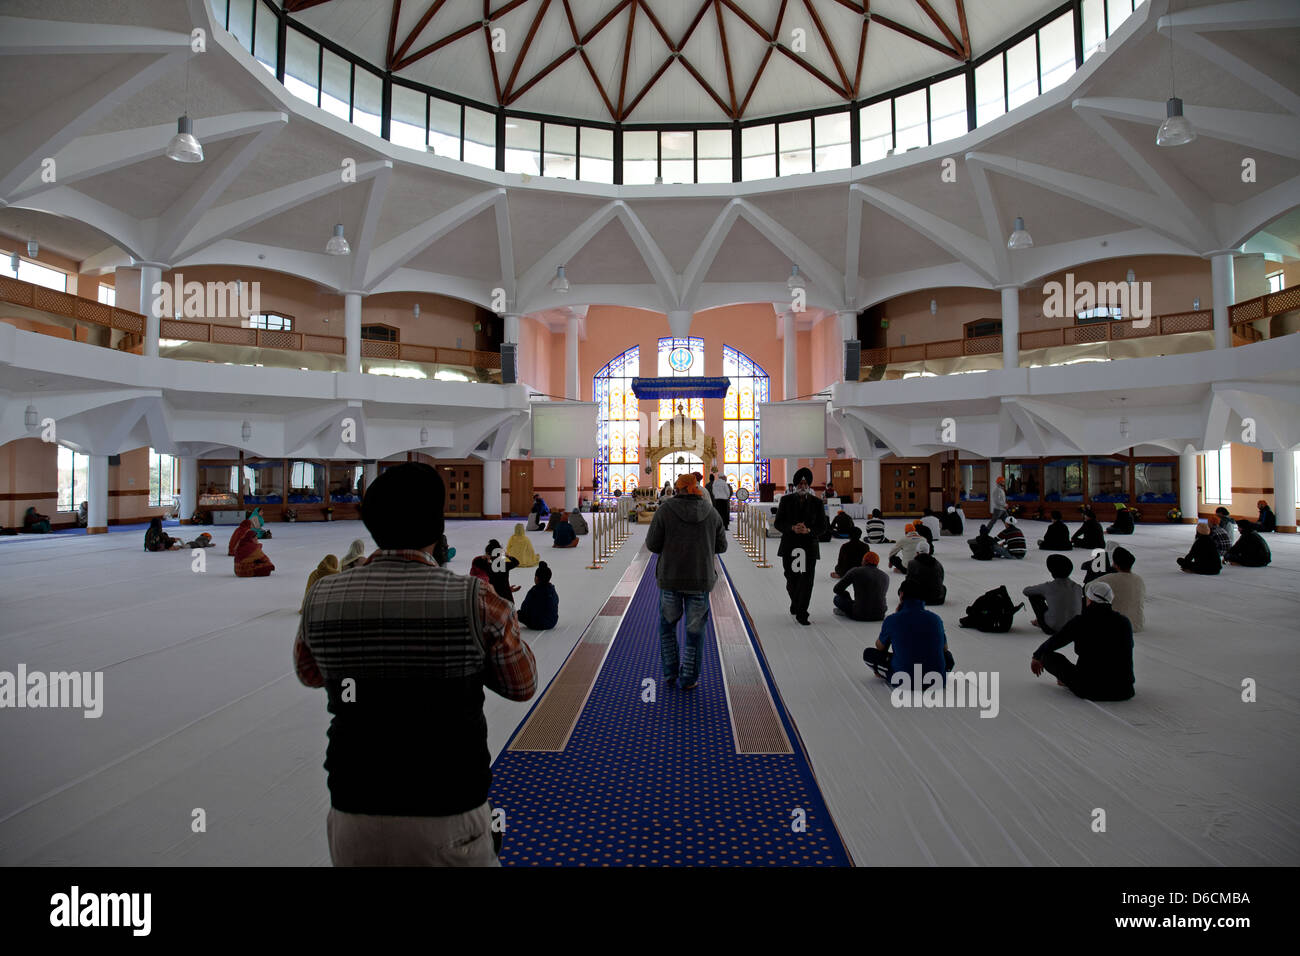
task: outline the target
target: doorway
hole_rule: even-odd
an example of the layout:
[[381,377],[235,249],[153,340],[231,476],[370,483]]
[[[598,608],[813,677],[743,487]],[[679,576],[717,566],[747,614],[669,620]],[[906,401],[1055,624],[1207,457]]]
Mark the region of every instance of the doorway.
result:
[[853,459],[837,459],[831,461],[831,469],[833,489],[836,496],[846,501],[852,501],[854,493],[853,472]]
[[881,486],[883,510],[890,515],[919,515],[929,504],[930,493],[929,478],[929,465],[925,463],[888,462],[881,464]]
[[513,517],[527,515],[532,508],[534,464],[532,460],[522,459],[508,461],[510,481],[509,479],[510,513]]

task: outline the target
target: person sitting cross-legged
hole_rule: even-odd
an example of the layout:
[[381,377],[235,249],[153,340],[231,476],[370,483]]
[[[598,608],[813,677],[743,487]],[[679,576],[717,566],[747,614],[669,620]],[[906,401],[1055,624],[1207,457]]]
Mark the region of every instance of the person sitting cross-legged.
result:
[[1106,533],[1112,535],[1130,535],[1134,533],[1134,520],[1132,511],[1123,504],[1118,502],[1117,507],[1115,522],[1106,529]]
[[1206,575],[1218,575],[1222,568],[1222,560],[1214,543],[1208,522],[1201,522],[1196,525],[1195,537],[1191,548],[1186,556],[1177,559],[1178,566],[1185,572]]
[[917,546],[924,541],[912,522],[904,526],[904,535],[889,552],[888,565],[892,570],[905,574],[907,564],[915,557]]
[[1071,538],[1071,542],[1074,548],[1084,548],[1091,551],[1099,548],[1105,549],[1105,542],[1102,527],[1090,508],[1084,507],[1083,512],[1083,521],[1080,527]]
[[556,511],[552,524],[553,548],[575,548],[579,543],[574,529],[568,520],[564,511]]
[[144,545],[144,551],[154,552],[182,549],[184,545],[181,539],[169,536],[162,527],[162,519],[158,517],[153,517],[145,534]]
[[941,527],[941,536],[961,536],[964,532],[964,514],[957,506],[949,505],[944,514],[940,516]]
[[1227,553],[1226,560],[1229,564],[1246,567],[1266,567],[1271,561],[1271,552],[1267,543],[1259,533],[1254,523],[1243,520],[1240,524],[1241,534],[1238,540]]
[[1129,619],[1132,629],[1136,633],[1144,630],[1145,583],[1140,576],[1131,572],[1136,557],[1124,547],[1117,547],[1111,557],[1115,570],[1098,579],[1108,584],[1113,592],[1112,607]]
[[907,580],[911,581],[927,606],[937,606],[945,604],[947,591],[944,582],[944,567],[932,554],[928,542],[922,542],[918,545],[915,558],[907,564]]
[[[1113,593],[1109,585],[1097,579],[1085,588],[1085,606],[1080,613],[1034,651],[1031,661],[1031,672],[1038,677],[1045,670],[1080,698],[1097,701],[1123,701],[1134,697],[1133,639],[1130,621],[1112,608]],[[1074,643],[1077,662],[1072,662],[1057,650]]]
[[525,627],[532,630],[547,630],[556,627],[558,620],[558,594],[552,583],[552,572],[546,562],[542,561],[537,566],[534,586],[530,588],[518,610],[517,615],[520,623]]
[[849,536],[850,540],[846,541],[840,548],[836,565],[831,575],[833,579],[841,578],[853,569],[861,565],[863,556],[871,549],[861,540],[862,530],[854,526]]
[[1053,510],[1051,514],[1052,522],[1048,527],[1043,538],[1038,541],[1038,548],[1042,550],[1057,551],[1072,551],[1073,547],[1069,530],[1059,510]]
[[980,525],[977,536],[967,540],[973,560],[988,561],[995,557],[998,546],[996,541],[988,532],[988,525]]
[[891,539],[887,538],[885,532],[885,523],[880,508],[872,509],[871,515],[866,520],[866,540],[871,543],[894,543]]
[[1267,533],[1276,532],[1277,528],[1277,519],[1275,514],[1265,499],[1258,499],[1257,504],[1259,513],[1257,521],[1254,524],[1254,530],[1258,533]]
[[851,537],[853,531],[858,530],[853,521],[844,510],[840,509],[830,524],[829,529],[832,537],[844,539]]
[[1238,531],[1237,524],[1226,507],[1218,506],[1215,512],[1219,519],[1220,525],[1225,531],[1228,537],[1230,546],[1235,542]]
[[843,575],[834,587],[834,598],[835,613],[844,615],[855,621],[882,621],[887,613],[887,595],[890,579],[889,575],[879,568],[879,555],[868,550],[863,556],[860,564]]
[[539,556],[526,536],[524,525],[516,523],[512,536],[507,540],[506,549],[506,554],[517,560],[520,567],[534,567],[539,565]]
[[1054,634],[1082,611],[1083,588],[1069,578],[1075,567],[1071,559],[1061,554],[1052,554],[1047,559],[1047,567],[1051,577],[1051,581],[1023,588],[1023,594],[1028,598],[1036,619],[1032,623],[1049,635]]
[[912,679],[915,664],[919,664],[923,675],[937,673],[942,675],[953,669],[956,663],[948,650],[942,618],[926,609],[918,586],[905,580],[900,587],[898,609],[885,618],[874,646],[866,648],[863,653],[864,662],[880,677],[890,681],[894,673],[906,673]]
[[997,543],[994,548],[994,556],[1000,558],[1024,559],[1027,549],[1026,539],[1015,518],[1007,516],[1004,529],[998,534],[996,539]]
[[1226,530],[1222,525],[1220,517],[1216,514],[1208,516],[1207,522],[1210,527],[1210,534],[1221,559],[1225,560],[1232,543]]

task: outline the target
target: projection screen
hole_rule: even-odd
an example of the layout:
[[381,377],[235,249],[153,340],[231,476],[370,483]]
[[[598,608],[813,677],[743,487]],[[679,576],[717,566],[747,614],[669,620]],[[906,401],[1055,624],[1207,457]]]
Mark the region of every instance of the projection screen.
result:
[[764,458],[820,458],[826,455],[826,431],[827,405],[825,401],[758,403],[761,453]]
[[594,458],[597,450],[598,406],[595,402],[534,402],[531,407],[532,446],[531,453],[534,458]]

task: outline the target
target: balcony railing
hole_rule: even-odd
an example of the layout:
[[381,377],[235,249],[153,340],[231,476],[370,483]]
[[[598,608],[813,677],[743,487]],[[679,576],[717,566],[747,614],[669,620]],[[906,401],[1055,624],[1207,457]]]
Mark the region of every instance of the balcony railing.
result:
[[[1214,330],[1212,309],[1152,316],[1146,326],[1137,326],[1137,320],[1130,319],[1022,332],[1019,336],[1020,351],[1087,345]],[[863,350],[861,356],[861,367],[866,368],[972,356],[999,355],[1002,347],[1001,335],[989,335],[967,338]],[[1247,343],[1263,340],[1264,336],[1249,323],[1300,309],[1300,285],[1240,302],[1230,307],[1229,316],[1233,337]]]
[[[0,277],[0,302],[5,302],[100,327],[119,330],[125,334],[116,346],[129,351],[140,344],[145,330],[145,315],[8,277]],[[343,356],[346,350],[344,337],[292,331],[267,330],[184,319],[163,318],[160,322],[160,338],[193,343]],[[415,344],[362,340],[361,357],[388,360],[491,370],[500,370],[500,356],[496,352]]]

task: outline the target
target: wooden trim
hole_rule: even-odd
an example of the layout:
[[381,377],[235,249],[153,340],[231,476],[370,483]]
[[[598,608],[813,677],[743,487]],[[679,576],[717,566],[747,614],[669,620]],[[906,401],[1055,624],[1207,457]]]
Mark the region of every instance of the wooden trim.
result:
[[0,493],[0,501],[37,501],[49,499],[58,499],[58,492],[57,491],[28,493],[21,492],[7,493]]
[[1274,495],[1274,487],[1262,487],[1258,488],[1233,486],[1230,493],[1237,494],[1251,494]]
[[[148,496],[151,491],[147,488],[143,489],[113,489],[106,492],[110,498],[121,497]],[[169,507],[166,505],[158,505],[157,507]]]
[[108,532],[108,527],[87,527],[86,531],[87,535],[103,534]]

